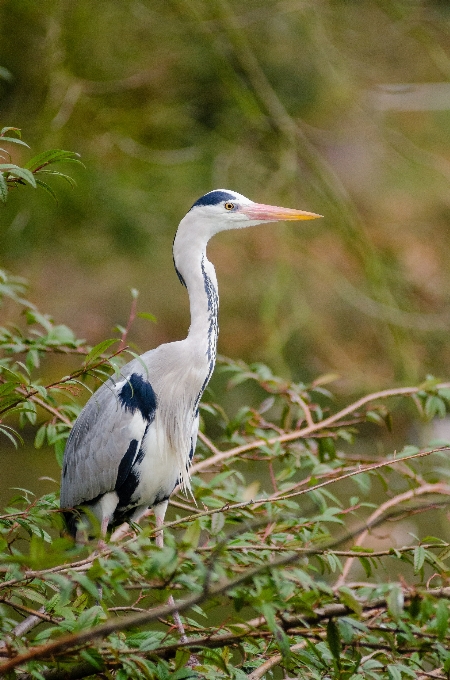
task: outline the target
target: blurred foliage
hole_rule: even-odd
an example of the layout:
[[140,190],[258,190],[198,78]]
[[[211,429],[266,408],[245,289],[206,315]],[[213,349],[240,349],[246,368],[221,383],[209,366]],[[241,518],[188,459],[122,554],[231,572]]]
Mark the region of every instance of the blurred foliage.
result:
[[[416,83],[446,84],[450,75],[450,13],[448,3],[436,1],[260,0],[172,0],[163,4],[140,0],[93,3],[86,1],[5,2],[0,8],[0,104],[3,117],[24,129],[33,148],[68,148],[80,153],[90,172],[75,171],[79,190],[61,187],[57,206],[50,197],[35,210],[37,195],[32,190],[25,206],[15,195],[1,211],[2,233],[0,251],[7,268],[31,280],[37,303],[94,343],[108,335],[114,323],[126,320],[129,287],[139,288],[159,323],[150,328],[142,319],[136,326],[134,340],[143,349],[184,335],[188,322],[186,300],[171,269],[170,246],[177,223],[200,194],[217,187],[233,188],[255,200],[312,210],[327,216],[321,223],[302,227],[274,225],[218,238],[210,245],[211,259],[217,266],[222,295],[221,351],[228,355],[266,361],[284,375],[308,381],[318,372],[339,371],[338,392],[352,392],[421,379],[426,372],[446,376],[450,367],[448,341],[450,275],[445,258],[448,250],[450,153],[448,94],[436,99],[413,91]],[[395,86],[410,86],[420,103],[410,108],[407,90]],[[20,166],[26,150],[15,148],[13,162]]]

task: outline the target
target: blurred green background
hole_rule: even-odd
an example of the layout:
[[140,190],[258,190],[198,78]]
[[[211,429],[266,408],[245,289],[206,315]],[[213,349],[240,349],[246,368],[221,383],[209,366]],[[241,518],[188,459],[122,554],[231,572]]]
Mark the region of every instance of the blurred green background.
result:
[[55,147],[79,152],[86,168],[67,168],[78,179],[75,190],[54,177],[59,204],[41,190],[17,190],[0,210],[2,266],[31,281],[31,299],[92,344],[112,335],[115,324],[126,324],[131,301],[130,287],[140,289],[139,310],[156,314],[157,324],[137,319],[129,338],[143,351],[164,342],[184,337],[189,323],[187,297],[171,267],[171,243],[179,220],[199,196],[216,187],[234,189],[257,201],[321,212],[326,219],[300,225],[281,224],[222,234],[210,244],[209,255],[217,270],[221,296],[220,352],[235,358],[264,361],[281,374],[306,381],[322,372],[338,372],[337,390],[343,395],[422,380],[428,372],[446,379],[450,373],[450,269],[447,264],[450,241],[450,3],[446,1],[320,0],[167,0],[2,1],[0,8],[0,123],[20,127],[32,150],[10,149],[19,165],[34,153]]

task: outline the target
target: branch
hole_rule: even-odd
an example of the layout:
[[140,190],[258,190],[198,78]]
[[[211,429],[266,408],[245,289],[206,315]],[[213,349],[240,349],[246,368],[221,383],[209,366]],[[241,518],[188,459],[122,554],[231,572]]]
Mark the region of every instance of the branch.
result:
[[[201,591],[176,603],[168,605],[160,605],[147,612],[134,614],[118,619],[114,617],[106,622],[89,629],[63,636],[46,644],[40,645],[19,654],[0,666],[0,677],[4,676],[19,665],[35,659],[42,659],[60,652],[64,652],[97,639],[106,637],[114,632],[126,630],[148,624],[160,618],[165,618],[176,611],[180,612],[185,611],[198,604],[210,597],[214,598],[249,581],[259,574],[292,564],[303,557],[296,552],[273,559],[270,563],[265,563],[249,569],[245,572],[225,582],[216,583]],[[337,546],[353,538],[368,528],[374,528],[388,519],[398,516],[404,512],[395,511],[377,519],[369,526],[365,524],[320,548],[320,550],[331,550]],[[336,608],[342,607],[348,615],[352,611],[344,605],[333,605],[327,611],[319,610],[315,613],[315,621],[332,616],[336,616]],[[195,645],[195,641],[189,641],[184,645],[191,648]],[[311,555],[317,554],[317,549],[311,549],[306,555]],[[448,589],[438,589],[441,594]],[[367,607],[381,606],[373,603]],[[303,624],[306,617],[301,618]]]
[[[118,355],[129,348],[125,347],[118,350],[108,357],[101,358],[96,364],[88,365],[61,379],[44,387],[47,390],[54,389],[71,381],[89,372],[110,361],[110,359]],[[17,391],[21,391],[24,393],[24,397],[15,401],[0,409],[0,415],[11,410],[28,399],[32,399],[39,394],[39,390],[35,389],[25,391],[25,388],[21,388],[19,387]]]
[[331,479],[326,480],[308,488],[282,495],[276,494],[267,498],[253,500],[232,504],[227,504],[219,508],[198,512],[190,516],[172,521],[162,525],[161,529],[164,530],[167,528],[181,525],[186,522],[193,521],[197,518],[223,512],[251,507],[257,508],[272,501],[281,501],[302,495],[307,494],[329,485],[357,475],[390,466],[410,460],[427,456],[433,453],[440,451],[449,450],[450,446],[445,446],[427,451],[420,452],[399,458],[363,466],[350,472]]
[[[421,495],[434,494],[439,494],[450,495],[450,486],[442,483],[427,484],[400,494],[390,499],[381,505],[375,510],[369,518],[368,523],[375,521],[384,514],[387,510]],[[336,588],[344,584],[352,565],[355,557],[351,556],[345,562],[342,572],[336,582]],[[355,546],[361,546],[365,541],[369,532],[369,528],[361,533],[356,541]]]
[[[257,500],[250,500],[232,504],[228,503],[221,507],[202,511],[196,511],[192,514],[186,517],[165,523],[161,528],[163,531],[168,528],[172,528],[197,519],[201,517],[213,515],[217,513],[241,510],[247,508],[252,508],[256,509],[261,506],[270,502],[281,501],[309,493],[342,480],[367,472],[396,464],[403,464],[405,461],[417,458],[425,457],[433,453],[450,449],[450,446],[444,446],[427,451],[423,451],[400,458],[357,467],[348,473],[328,479],[308,488],[286,493],[282,493],[278,492],[269,497]],[[116,542],[125,536],[129,530],[129,525],[125,522],[111,535],[111,541]],[[150,508],[143,515],[141,519],[148,516],[153,512]],[[326,476],[330,475],[327,471]],[[206,462],[213,459],[207,459]]]
[[[448,446],[406,456],[396,460],[392,460],[365,466],[339,477],[325,481],[306,489],[279,498],[277,494],[275,501],[312,492],[322,487],[349,477],[369,471],[399,463],[403,463],[407,460],[423,457],[442,450],[449,450]],[[68,570],[82,570],[98,556],[109,556],[111,548],[106,548],[99,553],[95,552],[89,557],[79,561],[39,571],[28,571],[21,577],[0,583],[0,589],[12,586],[25,580],[41,577],[48,573],[61,572]],[[163,530],[181,525],[197,519],[203,516],[209,516],[217,513],[237,510],[254,506],[258,507],[271,501],[273,497],[265,499],[245,501],[240,503],[227,504],[219,508],[198,512],[187,517],[175,520],[162,525]],[[310,549],[301,549],[297,551],[302,554],[312,554]],[[447,491],[436,491],[428,490],[429,493],[447,493]],[[361,531],[365,531],[366,527],[372,527],[369,520]],[[427,485],[428,489],[442,486],[438,485]],[[123,528],[119,528],[112,536],[113,541],[116,533]],[[447,485],[442,485],[444,489],[448,489]],[[329,549],[323,548],[322,551]]]
[[[283,660],[283,656],[279,654],[270,658],[266,661],[258,668],[248,675],[248,680],[259,680],[264,677],[266,673],[276,666]],[[302,649],[306,646],[306,641],[294,645],[289,648],[291,652],[298,651]]]
[[133,289],[132,294],[132,301],[128,320],[127,325],[122,334],[119,346],[120,351],[126,348],[126,344],[127,338],[132,325],[136,317],[137,308],[138,292]]
[[[263,446],[266,447],[278,443],[283,443],[306,437],[318,431],[331,426],[337,426],[342,418],[353,413],[368,403],[381,399],[397,396],[411,396],[421,391],[421,387],[405,387],[379,391],[365,396],[354,402],[340,411],[317,423],[288,433],[265,440],[265,439],[256,440],[234,448],[227,451],[222,451],[209,458],[194,464],[191,468],[191,472],[195,473],[234,457],[240,456],[241,454],[258,448]],[[446,388],[450,387],[450,383],[443,383],[436,386],[436,389]]]
[[[355,558],[364,557],[371,558],[389,556],[395,557],[398,553],[404,553],[413,552],[417,546],[412,545],[394,549],[390,548],[385,550],[373,551],[337,550],[333,550],[333,554],[340,557],[348,557]],[[242,546],[225,546],[225,549],[231,552],[261,551],[278,552],[295,552],[304,554],[310,550],[307,548],[296,548],[272,545],[251,544]],[[450,543],[419,543],[425,549],[437,549],[442,550],[445,548],[450,547]],[[215,546],[198,546],[195,551],[204,552],[214,551]],[[319,551],[315,555],[323,555],[327,553],[329,549],[324,549]],[[336,584],[335,588],[339,588],[339,584]],[[360,544],[357,541],[355,545]]]

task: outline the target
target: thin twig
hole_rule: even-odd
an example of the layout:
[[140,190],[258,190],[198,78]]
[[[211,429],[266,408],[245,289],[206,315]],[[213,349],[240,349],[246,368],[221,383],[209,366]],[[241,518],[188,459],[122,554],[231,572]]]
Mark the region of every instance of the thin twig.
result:
[[[381,505],[373,512],[368,521],[369,525],[388,510],[421,495],[438,494],[450,495],[450,486],[442,483],[427,484],[400,494],[390,499]],[[335,586],[339,587],[344,584],[356,556],[349,556],[344,565],[342,571],[337,580]],[[365,541],[370,531],[367,529],[358,536],[354,546],[361,546]]]
[[[381,399],[398,396],[412,396],[422,389],[419,387],[405,387],[383,390],[367,395],[359,399],[338,412],[321,421],[314,424],[279,436],[273,437],[267,440],[262,439],[253,441],[248,443],[231,449],[227,451],[223,451],[209,458],[194,464],[191,468],[191,472],[195,473],[208,468],[231,458],[239,456],[243,453],[256,449],[263,446],[267,447],[279,443],[283,443],[293,441],[301,438],[305,438],[313,433],[333,425],[334,426],[344,417],[353,413],[368,403]],[[450,383],[443,383],[435,387],[438,389],[450,387]]]
[[128,320],[127,325],[123,331],[119,346],[119,350],[125,349],[128,335],[132,325],[136,317],[137,309],[137,302],[138,298],[137,291],[135,291],[135,294],[133,294],[131,306]]

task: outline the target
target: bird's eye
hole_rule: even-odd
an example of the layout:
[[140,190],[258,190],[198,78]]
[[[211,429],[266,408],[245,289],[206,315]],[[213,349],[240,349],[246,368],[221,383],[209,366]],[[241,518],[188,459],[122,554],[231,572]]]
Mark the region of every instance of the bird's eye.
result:
[[233,210],[235,206],[234,204],[230,202],[226,202],[224,205],[225,209],[229,211]]

